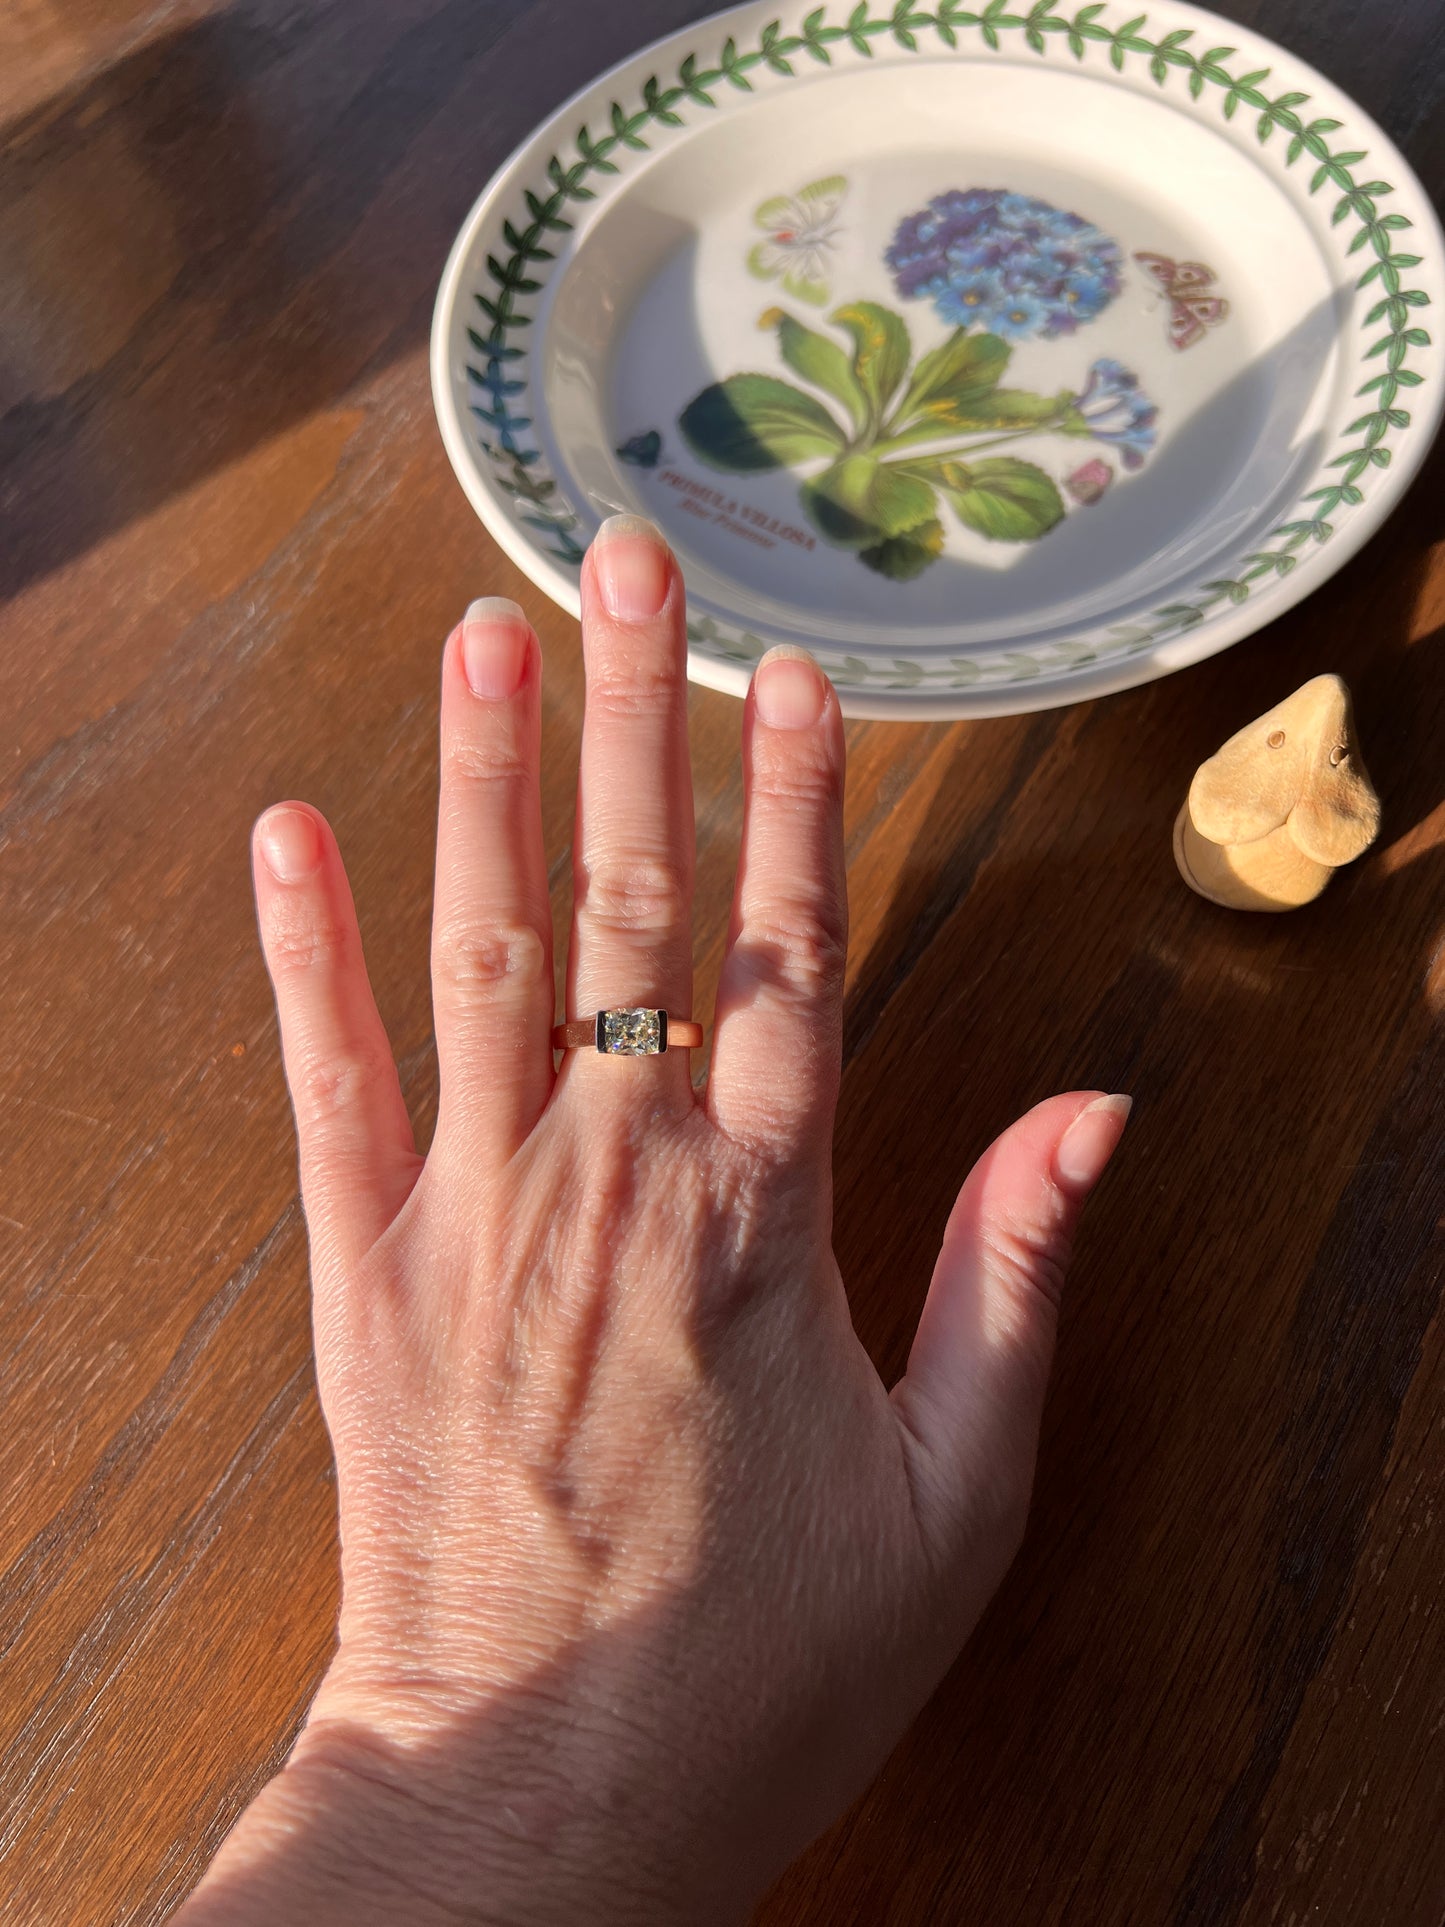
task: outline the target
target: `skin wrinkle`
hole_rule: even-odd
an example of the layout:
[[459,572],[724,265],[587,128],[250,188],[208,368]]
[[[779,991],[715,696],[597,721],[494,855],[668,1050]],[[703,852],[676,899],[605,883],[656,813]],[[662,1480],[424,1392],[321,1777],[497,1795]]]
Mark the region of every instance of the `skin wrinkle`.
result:
[[664,929],[681,927],[688,917],[693,885],[691,866],[679,866],[660,853],[642,852],[632,846],[625,854],[583,858],[581,885],[574,897],[574,914],[587,939],[597,944],[610,936],[629,939]]
[[[363,1048],[350,1055],[315,1056],[299,1066],[293,1078],[292,1101],[296,1112],[314,1123],[339,1114],[385,1088],[395,1075],[392,1063]],[[364,1186],[371,1173],[355,1151],[340,1146],[314,1163],[315,1180],[342,1197]],[[404,1143],[398,1147],[405,1152],[410,1147]]]
[[[554,1850],[563,1816],[580,1802],[591,1802],[605,1821],[603,1805],[583,1782],[573,1782],[557,1771],[564,1756],[560,1744],[540,1775],[534,1768],[524,1780],[510,1775],[505,1802],[489,1803],[485,1816],[487,1833],[508,1853],[526,1857]],[[474,1791],[463,1782],[453,1799],[418,1800],[412,1775],[403,1770],[369,1770],[360,1763],[355,1744],[322,1753],[320,1763],[368,1783],[392,1802],[420,1808],[439,1823],[445,1835],[453,1835],[462,1850],[472,1843],[478,1828]],[[502,1915],[477,1915],[472,1902],[454,1903],[446,1893],[446,1879],[426,1883],[415,1876],[426,1863],[422,1856],[409,1856],[403,1869],[379,1865],[375,1870],[386,1886],[446,1908],[447,1917],[471,1921],[502,1920]],[[554,1697],[534,1696],[528,1708],[533,1717],[553,1731],[565,1731],[570,1741],[588,1737],[587,1721],[577,1719],[577,1708]],[[597,1735],[597,1758],[605,1757],[605,1739]],[[503,1814],[507,1825],[496,1825]]]
[[475,1016],[483,1015],[494,997],[516,985],[529,986],[550,973],[550,953],[537,927],[528,924],[502,925],[494,919],[485,922],[457,917],[438,933],[432,964],[434,985],[448,996],[466,1013],[475,1005]]
[[354,952],[354,932],[341,917],[306,916],[295,904],[283,899],[272,908],[267,917],[266,939],[268,958],[279,974],[304,973],[317,968],[343,965]]
[[1022,1291],[1038,1291],[1048,1300],[1051,1310],[1056,1311],[1062,1299],[1063,1283],[1072,1254],[1067,1240],[1051,1229],[1031,1226],[1024,1222],[1002,1222],[992,1220],[982,1235],[999,1273]]

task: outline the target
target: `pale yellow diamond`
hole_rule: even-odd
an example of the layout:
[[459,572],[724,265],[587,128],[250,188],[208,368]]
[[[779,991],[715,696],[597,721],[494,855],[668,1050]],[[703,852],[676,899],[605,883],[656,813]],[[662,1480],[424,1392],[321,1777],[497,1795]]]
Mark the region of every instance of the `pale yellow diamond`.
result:
[[661,1050],[660,1012],[655,1008],[610,1010],[604,1013],[602,1049],[607,1053],[629,1055],[656,1054]]

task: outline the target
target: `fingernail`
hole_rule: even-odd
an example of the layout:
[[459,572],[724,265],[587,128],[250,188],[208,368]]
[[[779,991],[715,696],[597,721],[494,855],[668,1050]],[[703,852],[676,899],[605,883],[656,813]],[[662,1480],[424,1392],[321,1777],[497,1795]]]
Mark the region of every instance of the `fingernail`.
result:
[[828,684],[815,660],[807,650],[791,644],[782,644],[768,651],[760,661],[753,675],[756,709],[763,722],[770,727],[787,730],[802,729],[816,724],[822,716],[827,700]]
[[495,702],[515,694],[525,671],[530,644],[530,628],[522,608],[506,597],[484,597],[473,601],[467,609],[462,629],[462,660],[467,681],[475,696]]
[[596,578],[604,604],[611,615],[620,621],[640,621],[660,613],[668,592],[671,554],[659,529],[647,519],[631,514],[614,515],[603,522],[594,540]]
[[1119,1141],[1132,1107],[1133,1098],[1124,1094],[1111,1094],[1096,1099],[1079,1114],[1065,1133],[1058,1147],[1055,1163],[1058,1176],[1073,1189],[1088,1190],[1099,1180]]
[[258,825],[258,843],[267,866],[278,881],[286,883],[297,882],[314,872],[320,863],[322,852],[322,839],[316,820],[307,812],[282,807],[268,812]]

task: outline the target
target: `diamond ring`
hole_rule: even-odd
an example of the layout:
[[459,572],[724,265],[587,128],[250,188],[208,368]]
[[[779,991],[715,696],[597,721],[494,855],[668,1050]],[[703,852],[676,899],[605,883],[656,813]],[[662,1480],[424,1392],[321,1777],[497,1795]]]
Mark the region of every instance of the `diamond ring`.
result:
[[694,1021],[670,1020],[667,1010],[646,1007],[599,1010],[594,1018],[570,1022],[554,1027],[551,1040],[554,1050],[594,1048],[600,1053],[635,1056],[662,1054],[670,1048],[688,1049],[702,1045],[703,1027]]

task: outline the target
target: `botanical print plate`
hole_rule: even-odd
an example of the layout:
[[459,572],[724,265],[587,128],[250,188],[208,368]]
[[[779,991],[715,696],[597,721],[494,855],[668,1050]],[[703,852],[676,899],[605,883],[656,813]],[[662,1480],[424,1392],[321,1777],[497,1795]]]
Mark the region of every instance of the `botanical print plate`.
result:
[[777,640],[813,647],[854,715],[982,716],[1069,702],[1162,675],[1237,641],[1320,584],[1377,528],[1421,462],[1441,413],[1441,233],[1423,191],[1392,144],[1347,97],[1288,53],[1204,11],[1162,0],[1141,14],[1110,4],[858,0],[854,5],[748,5],[699,23],[627,60],[554,115],[496,175],[458,236],[439,294],[431,346],[434,397],[451,461],[487,527],[530,576],[575,612],[583,549],[605,514],[631,508],[661,523],[689,581],[691,674],[741,694],[757,656]]

